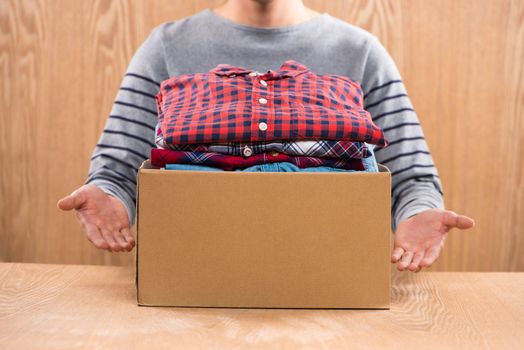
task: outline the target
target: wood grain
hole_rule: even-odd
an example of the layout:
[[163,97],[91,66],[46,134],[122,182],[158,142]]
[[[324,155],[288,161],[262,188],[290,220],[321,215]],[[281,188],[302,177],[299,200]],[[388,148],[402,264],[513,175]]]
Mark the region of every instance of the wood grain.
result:
[[[223,1],[199,0],[187,1],[159,0],[152,2],[145,0],[1,0],[0,6],[0,261],[122,265],[132,265],[135,253],[111,253],[94,249],[84,236],[73,214],[58,211],[56,201],[82,184],[86,178],[90,156],[104,126],[127,65],[134,52],[155,25],[190,15],[206,7],[213,7]],[[524,170],[520,158],[524,150],[524,0],[332,0],[304,0],[305,4],[320,12],[325,12],[368,30],[380,38],[397,64],[419,117],[442,180],[447,208],[475,217],[478,227],[467,232],[451,231],[445,250],[433,269],[440,271],[524,271]]]
[[394,273],[391,310],[269,309],[192,308],[140,307],[136,305],[136,294],[133,267],[5,263],[0,266],[0,348],[13,349],[129,348],[134,349],[153,348],[276,349],[406,349],[518,349],[524,340],[521,330],[524,319],[524,273],[468,273],[450,272]]

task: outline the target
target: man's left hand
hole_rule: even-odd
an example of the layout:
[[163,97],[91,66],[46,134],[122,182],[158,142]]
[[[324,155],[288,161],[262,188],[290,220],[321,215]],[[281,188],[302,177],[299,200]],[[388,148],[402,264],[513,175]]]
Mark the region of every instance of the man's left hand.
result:
[[453,228],[466,229],[472,228],[475,224],[474,220],[464,215],[459,215],[452,211],[439,209],[429,209],[407,219],[400,223],[396,231],[395,236],[394,247],[391,259],[391,263],[397,263],[397,268],[400,272],[407,268],[411,271],[417,272],[424,267],[430,267],[439,256],[442,249],[449,230]]

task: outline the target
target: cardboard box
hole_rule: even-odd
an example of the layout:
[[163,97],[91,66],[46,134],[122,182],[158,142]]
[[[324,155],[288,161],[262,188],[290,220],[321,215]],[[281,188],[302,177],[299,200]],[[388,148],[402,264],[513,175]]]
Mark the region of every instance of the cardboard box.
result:
[[274,308],[390,308],[390,251],[391,247],[390,210],[391,175],[386,167],[380,166],[381,173],[356,172],[314,173],[229,172],[166,170],[152,168],[146,160],[138,171],[137,198],[137,300],[139,305],[159,306],[242,307]]

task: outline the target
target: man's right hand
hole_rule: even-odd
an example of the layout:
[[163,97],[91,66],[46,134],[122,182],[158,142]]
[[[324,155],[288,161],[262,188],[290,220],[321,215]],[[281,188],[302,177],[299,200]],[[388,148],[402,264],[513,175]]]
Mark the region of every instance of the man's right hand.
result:
[[135,241],[130,232],[129,221],[126,208],[120,200],[107,194],[95,185],[84,185],[73,192],[69,195],[59,200],[57,204],[58,208],[67,211],[74,209],[83,231],[91,242],[98,248],[117,252],[123,250],[131,251],[135,245]]

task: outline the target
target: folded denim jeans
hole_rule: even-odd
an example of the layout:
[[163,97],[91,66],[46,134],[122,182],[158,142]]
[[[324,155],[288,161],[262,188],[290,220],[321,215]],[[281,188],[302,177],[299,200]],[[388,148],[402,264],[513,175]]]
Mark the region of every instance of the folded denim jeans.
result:
[[[277,162],[275,163],[268,163],[256,165],[241,169],[236,169],[231,171],[256,172],[353,172],[357,170],[348,170],[340,168],[330,167],[324,166],[301,168],[289,162]],[[182,170],[205,171],[227,171],[220,168],[205,166],[206,165],[188,164],[166,164],[165,169],[168,170]]]

